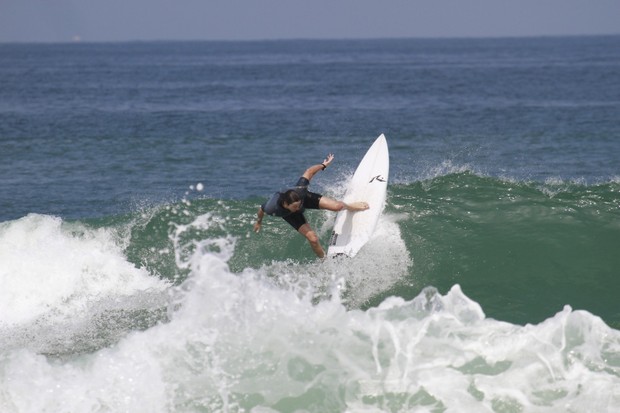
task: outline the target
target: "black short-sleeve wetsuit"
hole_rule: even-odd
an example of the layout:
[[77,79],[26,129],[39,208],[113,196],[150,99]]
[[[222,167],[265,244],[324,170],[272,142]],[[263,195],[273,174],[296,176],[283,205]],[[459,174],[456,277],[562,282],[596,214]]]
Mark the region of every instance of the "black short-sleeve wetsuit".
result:
[[289,189],[293,190],[300,196],[301,202],[301,209],[293,213],[282,206],[281,197],[284,192],[277,192],[265,203],[260,208],[268,215],[281,217],[297,230],[307,221],[303,213],[305,209],[319,209],[319,203],[322,195],[308,191],[308,187],[310,182],[306,177],[300,177],[295,186]]

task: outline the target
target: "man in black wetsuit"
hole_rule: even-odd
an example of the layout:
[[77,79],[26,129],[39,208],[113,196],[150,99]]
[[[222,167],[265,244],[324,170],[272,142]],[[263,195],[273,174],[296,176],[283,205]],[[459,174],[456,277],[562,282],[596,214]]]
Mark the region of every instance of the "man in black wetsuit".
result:
[[256,223],[254,225],[254,232],[260,232],[264,214],[281,217],[285,220],[307,239],[316,255],[320,258],[325,257],[325,252],[320,244],[318,236],[309,225],[303,213],[305,209],[326,209],[332,211],[338,211],[345,209],[352,211],[360,211],[368,209],[369,205],[365,202],[357,202],[349,204],[331,199],[315,193],[308,191],[309,182],[315,174],[330,165],[334,158],[334,154],[329,154],[322,163],[309,167],[299,179],[294,187],[284,192],[277,192],[265,203],[258,210]]

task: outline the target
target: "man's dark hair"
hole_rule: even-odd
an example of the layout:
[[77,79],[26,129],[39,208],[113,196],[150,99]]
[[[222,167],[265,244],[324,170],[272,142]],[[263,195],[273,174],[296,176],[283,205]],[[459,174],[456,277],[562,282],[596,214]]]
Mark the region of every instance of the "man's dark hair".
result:
[[295,190],[291,189],[289,189],[280,196],[279,200],[281,205],[287,204],[288,205],[301,200],[300,196],[299,195]]

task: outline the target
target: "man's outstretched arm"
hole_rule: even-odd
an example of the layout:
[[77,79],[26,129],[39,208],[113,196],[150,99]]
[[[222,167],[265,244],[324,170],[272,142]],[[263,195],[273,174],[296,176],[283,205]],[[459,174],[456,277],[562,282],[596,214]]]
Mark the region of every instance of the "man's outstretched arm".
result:
[[257,220],[255,224],[254,225],[254,230],[255,232],[259,232],[261,228],[262,222],[262,220],[265,214],[261,206],[259,209],[257,213]]
[[334,155],[330,153],[326,158],[321,164],[314,165],[310,167],[306,170],[302,176],[310,181],[315,174],[319,171],[323,170],[328,166],[330,165],[334,158]]

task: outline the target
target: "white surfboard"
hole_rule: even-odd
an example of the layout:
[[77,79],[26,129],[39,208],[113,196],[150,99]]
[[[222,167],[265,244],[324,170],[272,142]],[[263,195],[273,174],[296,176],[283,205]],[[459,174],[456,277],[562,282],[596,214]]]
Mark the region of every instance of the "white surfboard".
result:
[[381,134],[367,152],[358,166],[347,188],[343,201],[347,203],[362,201],[369,203],[369,210],[354,212],[343,210],[337,214],[327,254],[329,256],[344,254],[350,257],[355,256],[371,237],[374,231],[385,204],[389,171],[389,153],[385,136]]

